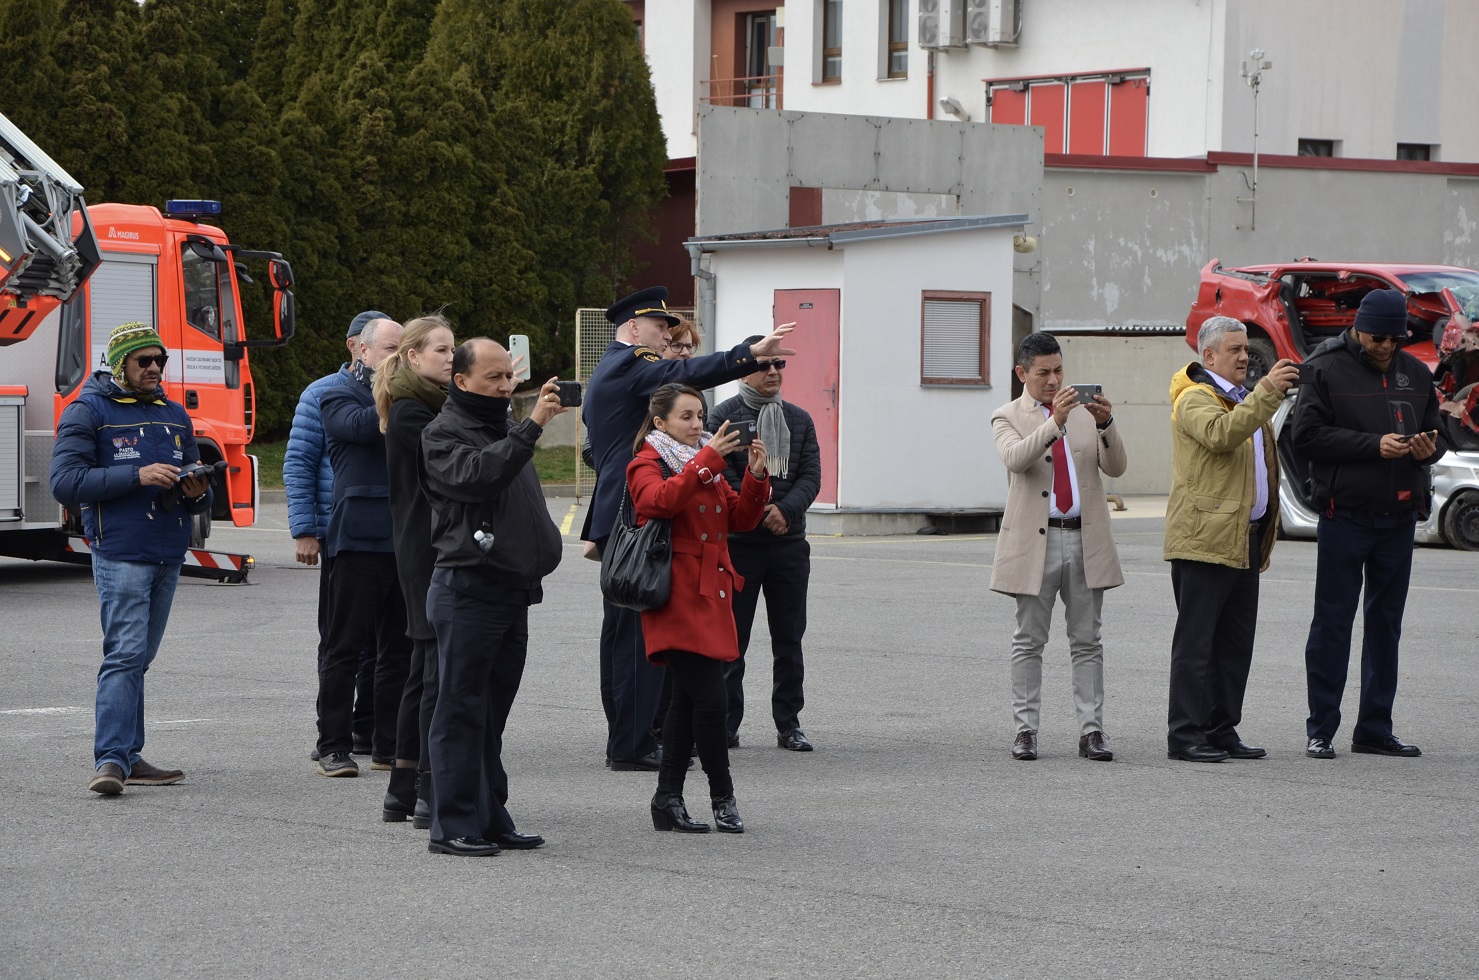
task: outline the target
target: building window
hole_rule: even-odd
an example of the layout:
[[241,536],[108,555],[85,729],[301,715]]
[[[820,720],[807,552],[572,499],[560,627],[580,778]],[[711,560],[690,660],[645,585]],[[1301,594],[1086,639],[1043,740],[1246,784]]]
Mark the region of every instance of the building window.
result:
[[1335,141],[1326,139],[1298,139],[1297,152],[1298,156],[1319,157],[1335,157]]
[[841,78],[842,56],[842,0],[822,0],[822,63],[821,82],[839,82]]
[[1397,143],[1396,160],[1427,161],[1434,159],[1434,146],[1430,144],[1406,143]]
[[921,385],[989,385],[990,292],[968,292],[925,291],[922,295],[922,324]]
[[1147,153],[1149,69],[1062,76],[987,80],[988,117],[992,123],[1042,126],[1045,153],[1144,157]]
[[887,19],[886,78],[908,78],[909,0],[887,0]]

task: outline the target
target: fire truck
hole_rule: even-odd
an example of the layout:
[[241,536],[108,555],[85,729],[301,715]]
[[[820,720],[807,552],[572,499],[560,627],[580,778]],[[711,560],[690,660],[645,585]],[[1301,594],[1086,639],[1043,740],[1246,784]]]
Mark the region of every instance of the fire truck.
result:
[[[91,564],[79,516],[68,512],[50,495],[48,475],[57,421],[93,371],[105,366],[108,333],[120,323],[139,320],[156,328],[171,355],[163,378],[165,393],[189,412],[203,463],[219,464],[212,511],[196,517],[183,574],[241,583],[253,567],[251,557],[207,550],[212,522],[253,525],[257,506],[257,459],[247,452],[254,429],[254,391],[248,356],[250,348],[286,344],[295,332],[292,267],[278,252],[243,250],[214,225],[222,213],[217,201],[168,201],[164,207],[116,204],[86,206],[81,185],[0,114],[0,556]],[[263,268],[271,291],[272,327],[250,335],[242,314],[242,288],[257,288],[248,267]]]

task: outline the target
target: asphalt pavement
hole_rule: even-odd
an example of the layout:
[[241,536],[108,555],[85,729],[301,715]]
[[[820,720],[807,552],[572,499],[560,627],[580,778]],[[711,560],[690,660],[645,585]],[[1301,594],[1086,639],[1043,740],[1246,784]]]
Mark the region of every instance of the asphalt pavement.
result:
[[[653,832],[647,810],[656,774],[607,772],[597,670],[598,571],[568,532],[565,559],[532,612],[529,663],[505,741],[514,815],[521,829],[545,835],[547,847],[480,860],[427,854],[425,832],[379,820],[386,773],[327,780],[313,771],[317,571],[294,564],[282,505],[267,505],[255,529],[216,528],[213,546],[255,554],[258,567],[247,587],[183,579],[162,651],[148,677],[148,760],[188,771],[185,783],[103,798],[87,792],[100,629],[88,571],[0,559],[0,745],[6,759],[0,843],[0,977],[803,977],[1472,977],[1479,973],[1475,702],[1479,702],[1479,555],[1420,547],[1407,611],[1396,732],[1424,748],[1421,760],[1350,755],[1347,724],[1332,762],[1305,759],[1303,647],[1311,606],[1315,544],[1281,541],[1262,583],[1259,635],[1241,734],[1269,758],[1213,765],[1168,761],[1165,751],[1167,669],[1174,611],[1155,507],[1136,506],[1113,525],[1128,583],[1105,598],[1107,725],[1115,762],[1078,759],[1065,640],[1058,622],[1045,665],[1041,760],[1013,762],[1008,664],[1014,604],[987,590],[994,536],[814,539],[804,726],[818,750],[805,755],[778,750],[765,709],[768,636],[759,622],[741,747],[730,754],[746,834],[689,836]],[[555,520],[578,532],[583,516],[568,498],[549,500]],[[706,811],[704,777],[694,769],[687,793],[694,813]]]

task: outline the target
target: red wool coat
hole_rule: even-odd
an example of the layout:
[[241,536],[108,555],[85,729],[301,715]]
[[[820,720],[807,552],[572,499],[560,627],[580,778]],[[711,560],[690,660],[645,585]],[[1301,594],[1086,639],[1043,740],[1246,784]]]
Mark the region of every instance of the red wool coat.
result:
[[670,601],[662,608],[641,613],[647,656],[652,663],[666,663],[665,650],[688,651],[722,661],[735,661],[740,655],[731,603],[734,592],[743,586],[743,578],[733,571],[728,549],[729,532],[754,530],[770,497],[769,479],[756,480],[746,468],[740,493],[736,493],[723,477],[727,461],[707,446],[679,473],[664,481],[657,451],[646,445],[627,468],[628,484],[639,526],[652,518],[671,518],[673,550]]

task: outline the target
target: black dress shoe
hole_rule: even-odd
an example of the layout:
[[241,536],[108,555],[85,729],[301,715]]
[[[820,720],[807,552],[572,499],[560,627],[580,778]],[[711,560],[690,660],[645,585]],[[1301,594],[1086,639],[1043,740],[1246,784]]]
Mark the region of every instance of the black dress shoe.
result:
[[491,840],[498,844],[502,849],[536,849],[546,842],[542,836],[535,834],[526,834],[515,831],[504,833],[492,834]]
[[660,767],[660,755],[656,752],[634,759],[610,759],[610,768],[614,771],[657,771]]
[[651,804],[651,813],[655,830],[662,831],[675,831],[685,833],[707,833],[710,829],[708,824],[694,820],[688,813],[681,795],[663,793],[659,792],[654,797]]
[[734,795],[711,800],[716,829],[722,833],[743,833],[744,825],[737,810],[737,802]]
[[1038,755],[1037,732],[1032,730],[1025,730],[1017,733],[1012,743],[1011,752],[1013,758],[1022,761],[1032,761],[1037,759]]
[[382,804],[382,822],[405,822],[413,815],[416,801],[416,769],[407,767],[398,767],[391,770],[388,789]]
[[813,745],[801,729],[797,728],[777,734],[778,747],[793,751],[804,752],[813,751]]
[[1095,761],[1113,761],[1113,753],[1110,749],[1106,737],[1102,731],[1094,731],[1079,738],[1079,756]]
[[1236,741],[1214,745],[1213,748],[1227,752],[1230,758],[1237,759],[1258,759],[1266,756],[1266,749],[1245,744],[1240,739]]
[[427,830],[431,827],[431,814],[427,800],[423,799],[418,799],[415,804],[411,821],[414,829]]
[[497,855],[501,850],[498,844],[485,839],[474,837],[462,837],[449,840],[429,840],[428,852],[462,856],[479,857]]
[[1306,753],[1308,757],[1320,759],[1334,759],[1336,754],[1330,741],[1326,739],[1316,738],[1309,738]]
[[1229,758],[1229,752],[1204,744],[1168,750],[1168,758],[1192,762],[1219,763]]
[[1353,741],[1351,749],[1352,753],[1377,754],[1381,755],[1403,757],[1417,757],[1421,755],[1421,749],[1417,746],[1403,742],[1391,734],[1375,741]]

